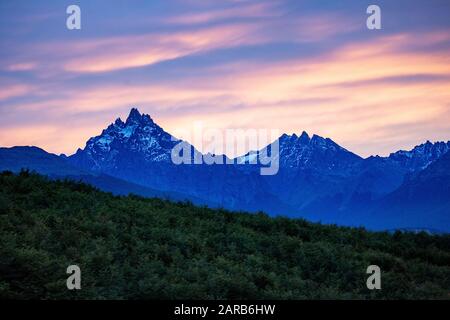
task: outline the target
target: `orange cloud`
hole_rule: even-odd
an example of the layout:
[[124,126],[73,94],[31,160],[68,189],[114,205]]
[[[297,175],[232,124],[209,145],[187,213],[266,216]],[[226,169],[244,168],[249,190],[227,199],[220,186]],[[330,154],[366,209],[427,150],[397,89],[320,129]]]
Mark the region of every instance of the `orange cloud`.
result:
[[5,100],[16,97],[26,95],[31,93],[32,87],[28,85],[20,84],[4,84],[0,86],[0,101]]
[[[344,145],[364,155],[374,152],[386,154],[413,141],[420,142],[426,139],[448,139],[450,135],[450,57],[447,52],[436,51],[432,53],[420,51],[405,52],[404,48],[411,44],[411,37],[400,36],[385,38],[361,44],[346,46],[332,53],[311,59],[290,61],[243,71],[243,66],[231,71],[235,73],[231,82],[221,84],[221,86],[238,97],[242,103],[253,106],[252,110],[239,110],[240,126],[250,127],[256,123],[263,126],[276,124],[285,131],[298,132],[304,129],[335,138]],[[379,142],[395,135],[395,127],[402,128],[402,135],[397,135],[392,143],[381,147]],[[415,77],[422,75],[438,77],[434,80],[409,81]],[[414,132],[414,128],[419,125],[423,127],[432,123],[440,130],[431,130],[432,126],[428,125],[426,130]],[[405,134],[405,127],[410,127],[412,132]],[[364,148],[361,148],[361,140],[365,141]]]
[[[243,62],[220,66],[213,71],[205,70],[199,75],[153,85],[149,84],[129,85],[100,85],[74,89],[66,88],[59,93],[59,97],[26,104],[12,106],[24,111],[40,112],[47,111],[54,115],[66,116],[110,110],[123,110],[123,116],[129,107],[137,105],[145,112],[151,113],[166,130],[174,133],[178,127],[190,128],[193,121],[202,121],[209,126],[221,129],[232,128],[275,128],[288,133],[306,131],[331,137],[344,146],[365,156],[375,153],[386,154],[394,150],[412,146],[425,140],[442,140],[450,138],[450,56],[446,50],[406,50],[412,46],[418,46],[413,36],[406,33],[343,46],[326,54],[310,58],[296,59],[280,62]],[[111,119],[105,116],[88,128],[80,124],[74,125],[70,136],[60,139],[61,145],[57,146],[54,141],[49,141],[51,134],[37,131],[36,135],[43,134],[39,145],[68,152],[82,146],[88,137],[98,133]],[[214,33],[182,34],[166,39],[168,49],[175,43],[187,50],[203,50],[221,45],[225,39],[233,39],[234,30],[225,28],[219,39],[214,39]],[[423,34],[423,46],[438,45],[448,40],[448,33]],[[109,71],[122,66],[117,58],[111,55],[111,64],[102,68]],[[116,41],[106,42],[99,46],[117,45]],[[13,135],[9,135],[10,144],[16,144]],[[64,132],[65,124],[61,124],[60,131]],[[89,44],[93,49],[97,50],[96,44]]]
[[187,32],[182,32],[163,34],[151,34],[139,36],[121,37],[95,42],[78,43],[75,48],[82,53],[80,58],[76,57],[65,63],[64,70],[72,72],[86,72],[90,73],[111,71],[129,68],[145,66],[168,60],[177,58],[200,52],[208,51],[219,48],[226,48],[245,44],[258,43],[264,40],[256,35],[256,26],[249,24],[236,24],[234,25],[214,27]]
[[[295,20],[284,19],[283,14],[276,6],[270,3],[259,3],[237,8],[232,8],[215,12],[204,12],[196,16],[187,15],[178,17],[170,18],[196,26],[189,26],[180,31],[155,32],[146,34],[98,38],[86,40],[43,43],[23,50],[33,52],[33,59],[39,60],[32,62],[17,61],[3,67],[10,71],[25,71],[38,69],[37,76],[48,78],[59,74],[67,77],[69,73],[100,73],[153,65],[165,61],[215,50],[243,46],[285,42],[298,43],[320,41],[340,33],[348,33],[359,26],[356,22],[347,18],[345,26],[342,26],[343,16],[335,14],[320,14],[309,16],[305,16]],[[197,26],[196,21],[220,19],[235,15],[242,16],[271,16],[264,19],[251,19],[247,22],[230,22],[222,23],[211,26]]]

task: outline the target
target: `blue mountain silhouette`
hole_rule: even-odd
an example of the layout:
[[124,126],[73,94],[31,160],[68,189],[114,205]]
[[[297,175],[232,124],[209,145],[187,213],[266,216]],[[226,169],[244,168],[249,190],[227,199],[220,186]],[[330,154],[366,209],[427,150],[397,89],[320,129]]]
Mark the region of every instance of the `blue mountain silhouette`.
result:
[[[197,204],[254,212],[259,211],[295,217],[303,217],[313,221],[345,225],[364,226],[371,229],[402,229],[411,228],[450,231],[450,142],[427,142],[409,151],[398,151],[386,157],[375,156],[364,159],[340,146],[330,139],[305,133],[279,136],[279,172],[272,176],[260,176],[258,166],[248,164],[247,159],[265,150],[256,150],[235,159],[235,165],[174,165],[170,157],[172,148],[181,141],[172,136],[155,123],[149,115],[143,115],[134,107],[125,122],[119,118],[99,135],[88,140],[85,147],[69,157],[50,154],[36,147],[0,148],[0,170],[17,171],[24,167],[56,178],[67,177],[88,182],[104,190],[120,194],[134,193],[146,196],[154,196],[182,200],[189,200]],[[193,153],[200,153],[194,147],[189,145]]]

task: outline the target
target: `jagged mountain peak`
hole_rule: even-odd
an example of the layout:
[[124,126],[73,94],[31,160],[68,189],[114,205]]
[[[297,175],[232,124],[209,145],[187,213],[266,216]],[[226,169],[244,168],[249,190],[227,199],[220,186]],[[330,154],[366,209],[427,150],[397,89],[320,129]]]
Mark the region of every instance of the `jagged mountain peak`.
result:
[[[278,140],[279,144],[279,158],[281,167],[300,168],[310,168],[330,170],[335,170],[344,168],[347,169],[353,164],[360,161],[362,158],[341,147],[332,140],[328,138],[324,138],[318,135],[314,134],[310,137],[305,130],[299,136],[295,133],[291,135],[286,134],[281,135]],[[260,151],[252,151],[243,156],[238,159],[238,163],[246,163],[251,156],[263,151],[266,152],[266,148],[272,149],[273,145],[269,145]]]
[[136,124],[145,125],[154,124],[153,119],[147,114],[141,114],[137,108],[132,108],[125,123],[128,124]]
[[445,142],[443,141],[434,142],[434,143],[428,140],[424,143],[416,146],[410,150],[401,150],[390,154],[388,158],[411,170],[423,169],[439,158],[450,150],[450,141]]
[[299,137],[300,141],[305,141],[305,142],[310,140],[310,138],[307,132],[305,131],[303,131],[301,135]]
[[141,115],[137,107],[132,107],[129,114],[129,117],[141,117]]
[[130,137],[137,127],[146,128],[144,127],[154,128],[163,131],[163,129],[158,126],[148,114],[141,114],[137,108],[132,108],[125,122],[119,117],[104,130],[103,129],[102,135],[113,132],[118,130],[122,132],[125,137]]
[[311,139],[307,132],[305,131],[303,131],[300,136],[294,133],[291,135],[286,134],[286,133],[281,136],[280,136],[279,140],[281,144],[293,143],[308,144],[310,144],[309,143]]
[[450,141],[445,142],[443,141],[432,142],[428,139],[426,142],[416,146],[410,150],[400,150],[396,152],[390,154],[390,156],[402,155],[411,154],[422,154],[428,152],[436,152],[447,151],[450,146]]
[[171,150],[178,141],[154,122],[148,114],[141,114],[137,108],[132,108],[125,122],[118,118],[105,129],[104,129],[100,135],[93,137],[88,140],[84,149],[78,150],[76,154],[71,157],[73,161],[85,163],[93,169],[99,169],[107,167],[115,167],[117,163],[128,157],[142,158],[145,162],[153,162],[170,161]]
[[320,147],[321,149],[328,148],[335,150],[346,150],[329,138],[325,138],[316,134],[309,136],[307,132],[303,131],[299,136],[294,133],[293,135],[283,134],[279,139],[280,147],[285,148],[293,148],[298,147],[303,148],[307,147],[314,148]]
[[303,131],[301,135],[296,135],[298,134],[294,133],[291,135],[285,133],[280,136],[280,141],[287,140],[297,140],[301,138],[305,138],[305,137],[309,139],[309,136],[307,132]]

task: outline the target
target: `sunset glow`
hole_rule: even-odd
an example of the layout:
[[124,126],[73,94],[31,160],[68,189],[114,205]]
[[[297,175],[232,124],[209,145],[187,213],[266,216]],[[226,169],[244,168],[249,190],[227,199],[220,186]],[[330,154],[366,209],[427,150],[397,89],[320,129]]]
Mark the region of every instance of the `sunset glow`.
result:
[[[64,29],[65,7],[49,0],[45,6],[22,1],[0,3],[1,36],[0,83],[0,146],[35,145],[52,152],[72,154],[85,143],[88,138],[97,134],[118,116],[125,117],[131,107],[138,106],[141,112],[147,113],[168,132],[191,128],[194,121],[200,121],[214,128],[271,128],[288,133],[308,132],[330,137],[344,147],[363,156],[375,154],[385,155],[398,149],[408,149],[427,140],[449,140],[450,133],[450,23],[440,11],[450,11],[450,2],[435,1],[441,5],[429,6],[426,2],[404,1],[379,1],[386,16],[382,31],[369,31],[365,26],[365,3],[340,7],[332,2],[265,1],[179,2],[177,6],[162,3],[141,5],[146,9],[133,10],[133,6],[106,6],[106,1],[79,1],[83,11],[83,29],[75,32]],[[415,19],[402,17],[396,8],[403,3]]]

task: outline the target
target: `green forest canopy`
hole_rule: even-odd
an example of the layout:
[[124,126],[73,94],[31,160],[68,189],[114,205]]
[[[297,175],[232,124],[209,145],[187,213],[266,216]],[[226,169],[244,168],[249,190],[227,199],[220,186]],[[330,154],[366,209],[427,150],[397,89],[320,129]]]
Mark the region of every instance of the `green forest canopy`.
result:
[[[38,175],[24,171],[17,175],[7,172],[0,174],[0,298],[29,299],[265,299],[369,299],[378,298],[399,299],[450,298],[450,236],[406,233],[369,232],[361,228],[352,228],[310,223],[302,219],[272,218],[263,213],[251,214],[195,206],[191,204],[131,196],[115,196],[85,184],[71,181],[53,181]],[[79,265],[82,273],[82,290],[69,291],[66,286],[66,268],[73,264]],[[373,264],[380,266],[382,273],[382,290],[368,290],[366,286],[366,268]]]

